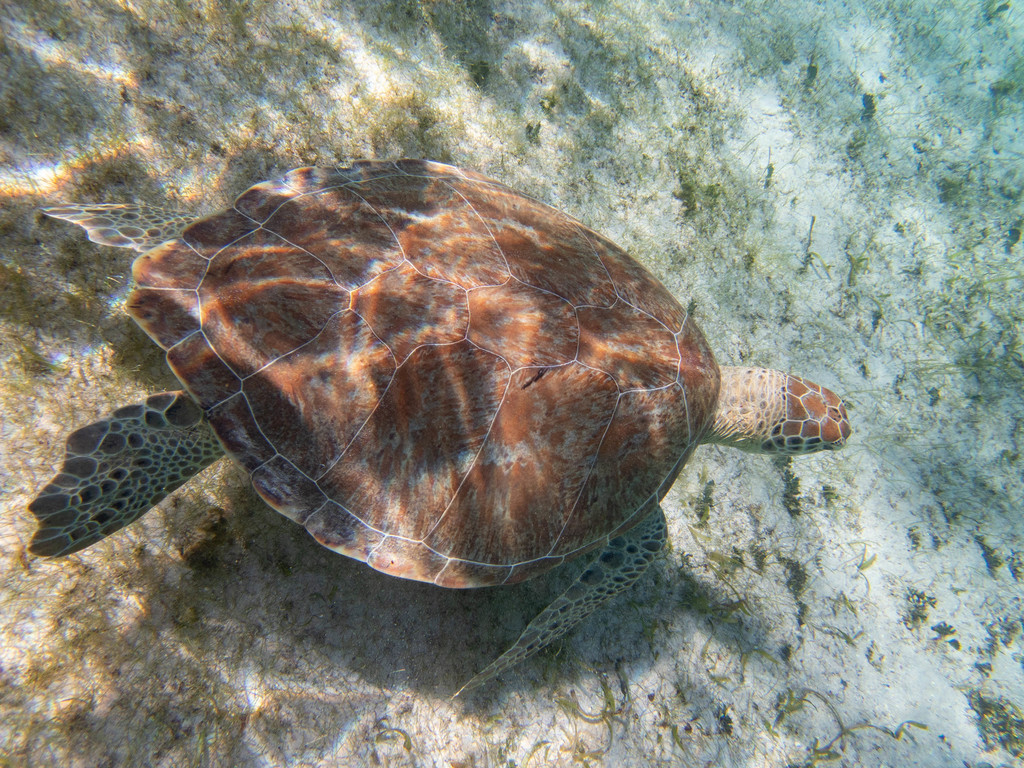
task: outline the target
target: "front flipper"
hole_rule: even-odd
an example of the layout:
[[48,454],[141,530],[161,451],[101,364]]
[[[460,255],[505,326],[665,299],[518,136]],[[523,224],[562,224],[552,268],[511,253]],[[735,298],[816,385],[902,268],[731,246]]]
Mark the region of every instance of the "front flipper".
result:
[[664,515],[660,507],[655,507],[646,519],[624,534],[612,540],[594,561],[576,580],[571,586],[530,622],[515,644],[464,685],[454,696],[458,696],[479,686],[563,636],[601,605],[633,584],[645,571],[665,544],[667,532]]
[[40,525],[28,547],[34,555],[52,557],[67,555],[89,546],[132,522],[223,454],[223,450],[198,405],[184,392],[169,392],[150,396],[145,402],[116,410],[110,416],[71,433],[67,439],[65,459],[61,470],[28,507]]
[[76,224],[84,228],[91,241],[103,245],[131,248],[139,252],[145,252],[169,240],[177,238],[185,227],[196,219],[194,215],[168,210],[128,204],[68,204],[41,209],[46,215]]

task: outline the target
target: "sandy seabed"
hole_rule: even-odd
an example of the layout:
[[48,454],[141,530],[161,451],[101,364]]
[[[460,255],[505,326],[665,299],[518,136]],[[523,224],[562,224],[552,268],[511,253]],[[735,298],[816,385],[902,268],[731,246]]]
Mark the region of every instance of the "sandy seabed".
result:
[[[0,765],[447,766],[951,766],[1016,765],[1024,758],[1024,614],[1022,259],[1024,11],[1010,3],[984,2],[602,2],[182,3],[26,1],[0,5],[0,406],[0,476],[4,522],[0,535]],[[722,364],[763,364],[802,374],[847,396],[856,432],[844,451],[787,463],[703,446],[665,500],[673,546],[636,588],[593,616],[575,634],[462,702],[450,694],[505,647],[572,574],[572,568],[513,588],[458,592],[392,579],[328,551],[256,498],[239,469],[219,464],[127,530],[74,557],[48,563],[25,552],[34,525],[24,507],[57,466],[66,432],[146,393],[176,387],[159,354],[122,312],[132,254],[87,243],[79,230],[38,216],[37,208],[63,201],[136,202],[204,213],[222,207],[247,186],[299,165],[399,156],[426,157],[479,170],[568,212],[625,246],[693,310]]]

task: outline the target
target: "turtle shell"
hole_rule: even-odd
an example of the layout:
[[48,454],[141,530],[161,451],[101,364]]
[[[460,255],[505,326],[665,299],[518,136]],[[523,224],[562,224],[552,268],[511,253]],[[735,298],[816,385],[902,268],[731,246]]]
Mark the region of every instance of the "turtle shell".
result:
[[713,417],[720,375],[703,335],[668,291],[623,250],[563,213],[478,174],[427,161],[359,162],[349,168],[301,168],[245,191],[231,208],[193,223],[180,237],[138,258],[128,311],[165,351],[170,367],[203,409],[229,456],[249,470],[254,487],[271,506],[306,527],[320,543],[390,574],[457,588],[518,582],[597,546],[639,522],[665,493]]

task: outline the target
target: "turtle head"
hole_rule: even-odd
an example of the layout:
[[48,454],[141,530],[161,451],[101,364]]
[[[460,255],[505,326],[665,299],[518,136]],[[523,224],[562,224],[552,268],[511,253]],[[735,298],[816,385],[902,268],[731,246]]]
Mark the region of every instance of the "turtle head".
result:
[[735,447],[749,452],[764,453],[802,454],[842,448],[852,431],[846,409],[840,397],[826,388],[790,374],[761,368],[721,367],[721,386],[714,423],[706,441]]

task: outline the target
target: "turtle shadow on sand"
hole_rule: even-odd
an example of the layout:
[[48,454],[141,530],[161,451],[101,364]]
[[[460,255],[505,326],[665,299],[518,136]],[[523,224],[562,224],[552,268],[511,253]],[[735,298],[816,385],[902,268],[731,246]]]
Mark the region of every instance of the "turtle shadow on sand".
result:
[[[485,666],[584,564],[580,563],[513,587],[458,591],[390,577],[322,548],[307,533],[276,514],[251,491],[240,472],[230,471],[219,509],[190,498],[188,491],[170,499],[160,515],[173,531],[179,557],[150,552],[141,537],[134,545],[118,536],[110,544],[128,552],[99,568],[87,567],[81,582],[92,603],[59,618],[64,640],[75,653],[51,661],[72,670],[104,669],[93,689],[110,721],[93,713],[49,722],[89,753],[112,744],[107,727],[142,733],[147,722],[164,723],[168,740],[199,738],[198,720],[230,737],[234,728],[265,729],[308,711],[341,729],[361,719],[360,708],[410,690],[445,701],[477,671]],[[552,683],[563,689],[591,669],[612,674],[619,660],[641,670],[650,656],[643,623],[656,615],[671,622],[692,612],[680,598],[694,598],[695,580],[683,579],[686,596],[680,595],[676,567],[663,558],[656,563],[657,583],[645,578],[634,590],[653,604],[632,606],[633,593],[624,594],[581,625],[581,630],[604,647],[597,655],[565,655],[575,636],[570,634],[560,650],[538,655],[464,701],[470,712],[486,706],[490,700]],[[715,629],[720,638],[741,648],[758,646],[757,616],[746,623]],[[115,605],[126,598],[141,608],[127,624],[114,619]],[[696,601],[714,602],[715,597],[705,592]],[[312,691],[308,683],[319,678],[323,682]],[[245,689],[259,694],[238,698]]]

